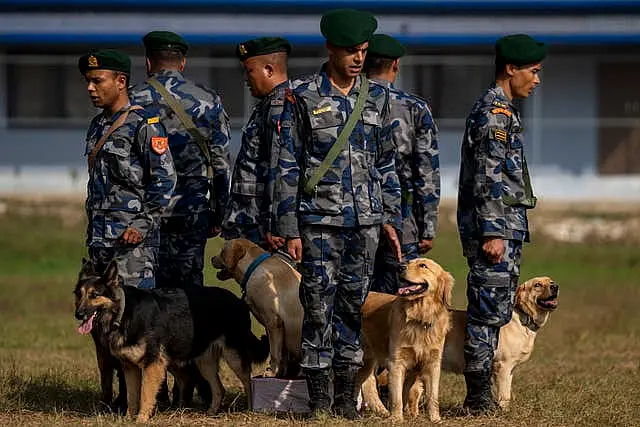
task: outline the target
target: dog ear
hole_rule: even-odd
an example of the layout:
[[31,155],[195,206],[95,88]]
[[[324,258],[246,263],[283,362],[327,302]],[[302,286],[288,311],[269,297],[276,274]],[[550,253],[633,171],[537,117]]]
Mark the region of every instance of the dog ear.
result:
[[91,276],[95,276],[96,272],[95,271],[95,267],[92,261],[87,259],[83,257],[82,260],[82,266],[79,275],[79,279],[81,280],[87,277]]
[[515,294],[514,302],[514,306],[518,306],[522,302],[525,297],[526,291],[527,291],[527,287],[526,282],[521,284],[517,287]]
[[103,277],[108,287],[112,287],[114,288],[119,286],[118,267],[117,262],[114,258],[109,264],[105,270]]
[[449,311],[452,307],[452,293],[454,282],[454,278],[449,272],[445,271],[439,276],[439,282],[442,301],[443,304]]
[[232,270],[236,268],[238,263],[242,257],[244,257],[247,251],[247,245],[243,243],[243,239],[234,239],[229,242],[227,247],[225,247],[223,259],[226,267],[228,270]]

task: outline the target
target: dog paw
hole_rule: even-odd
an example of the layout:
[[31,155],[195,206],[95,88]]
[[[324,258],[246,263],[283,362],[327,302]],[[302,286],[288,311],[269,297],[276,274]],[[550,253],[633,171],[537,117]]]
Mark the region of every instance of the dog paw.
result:
[[149,420],[149,415],[145,414],[139,414],[136,419],[137,422],[142,423],[147,423]]
[[390,416],[390,412],[383,406],[373,406],[371,409],[375,414],[381,417],[385,417],[385,418]]
[[431,424],[432,423],[437,424],[441,423],[442,420],[440,416],[439,415],[437,416],[430,417]]
[[403,416],[402,414],[393,414],[390,416],[390,420],[393,424],[397,423],[401,423],[404,421]]

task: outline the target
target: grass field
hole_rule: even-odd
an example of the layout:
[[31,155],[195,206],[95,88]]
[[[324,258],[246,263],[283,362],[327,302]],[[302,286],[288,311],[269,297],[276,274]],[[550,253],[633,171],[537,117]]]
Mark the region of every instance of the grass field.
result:
[[[515,399],[511,411],[494,417],[466,418],[459,411],[464,395],[463,377],[444,374],[442,380],[440,402],[444,426],[504,425],[509,426],[572,426],[640,425],[640,247],[627,242],[605,242],[594,239],[582,244],[563,244],[534,234],[532,243],[525,247],[521,278],[549,274],[561,285],[559,308],[539,334],[532,360],[517,371],[514,382]],[[101,412],[97,406],[99,385],[93,345],[90,338],[77,334],[74,316],[72,290],[84,251],[83,240],[84,227],[81,201],[39,202],[5,201],[0,220],[0,425],[126,425],[130,420]],[[201,409],[162,412],[151,419],[155,425],[281,425],[305,422],[293,418],[252,414],[241,410],[244,405],[238,381],[226,370],[223,379],[227,387],[223,413],[216,417],[206,417]],[[443,207],[440,234],[431,255],[456,277],[455,307],[465,307],[465,265],[451,218],[451,208]],[[386,423],[383,419],[369,416],[354,424],[371,426]],[[207,284],[216,284],[215,271],[206,265]],[[345,421],[328,419],[316,425],[348,425]],[[214,254],[221,242],[213,239],[208,248],[209,255]],[[634,207],[615,216],[638,216],[638,209]],[[230,280],[221,285],[237,291],[239,286]],[[421,417],[407,425],[428,424],[428,420]],[[541,218],[545,211],[544,205],[532,215]],[[601,215],[588,209],[576,215]]]

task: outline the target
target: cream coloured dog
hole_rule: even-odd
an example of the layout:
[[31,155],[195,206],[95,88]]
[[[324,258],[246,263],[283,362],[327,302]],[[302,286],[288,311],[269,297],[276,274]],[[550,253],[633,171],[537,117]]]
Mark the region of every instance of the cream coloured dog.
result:
[[[494,354],[493,373],[493,395],[502,409],[507,409],[511,399],[511,388],[514,369],[529,359],[533,351],[537,331],[545,325],[551,312],[557,310],[559,287],[550,277],[535,277],[519,285],[516,292],[513,315],[511,321],[500,329],[498,348]],[[464,356],[464,347],[466,320],[466,311],[454,310],[452,314],[451,328],[446,338],[442,364],[442,370],[458,373],[462,373],[465,365]]]
[[252,313],[268,332],[271,358],[271,373],[277,377],[296,377],[300,369],[299,364],[301,357],[301,331],[303,316],[303,310],[299,297],[300,274],[288,263],[277,255],[269,256],[267,252],[247,239],[234,239],[226,242],[220,254],[211,258],[213,267],[221,270],[217,276],[222,281],[232,277],[240,284],[246,281],[245,298]]

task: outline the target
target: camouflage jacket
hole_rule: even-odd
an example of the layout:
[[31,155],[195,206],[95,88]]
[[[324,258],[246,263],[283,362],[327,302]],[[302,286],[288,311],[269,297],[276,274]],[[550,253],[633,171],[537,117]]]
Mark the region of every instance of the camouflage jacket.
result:
[[[151,146],[152,137],[166,138],[166,131],[156,118],[144,110],[132,110],[122,125],[109,136],[98,152],[88,181],[86,205],[88,219],[87,246],[110,247],[122,244],[121,238],[124,231],[129,227],[134,227],[144,235],[143,246],[157,246],[159,242],[159,219],[165,208],[169,205],[176,182],[176,176],[171,154],[168,149],[162,154],[158,154]],[[108,119],[101,113],[92,120],[87,134],[85,155],[90,154],[102,136],[122,113],[124,108]]]
[[358,77],[350,93],[346,96],[333,86],[323,70],[306,81],[301,82],[285,100],[280,123],[280,143],[282,148],[276,178],[276,200],[277,234],[284,237],[299,237],[299,224],[351,227],[391,223],[398,230],[401,222],[400,209],[400,187],[395,167],[395,152],[389,129],[383,126],[388,110],[388,89],[371,82],[363,112],[348,140],[348,143],[319,182],[312,194],[304,192],[304,185],[316,172],[347,121],[357,99],[362,77]]
[[[207,140],[214,176],[213,185],[216,223],[221,221],[228,198],[231,162],[229,149],[230,137],[229,119],[223,107],[220,97],[215,91],[185,79],[179,71],[166,70],[152,75],[173,95],[178,98],[185,110],[191,117],[198,130]],[[208,197],[207,162],[197,142],[186,130],[178,117],[165,102],[162,97],[147,81],[133,88],[130,92],[130,97],[133,104],[141,105],[154,114],[158,115],[169,136],[169,145],[174,161],[178,179],[172,203],[172,215],[181,215],[206,211],[208,207]]]
[[462,146],[459,184],[457,218],[459,231],[465,256],[474,256],[481,241],[488,237],[501,237],[505,239],[528,241],[528,224],[526,208],[522,206],[505,204],[502,197],[509,196],[518,200],[525,200],[525,186],[523,178],[523,168],[524,152],[521,122],[519,112],[506,96],[503,89],[493,83],[475,104],[467,120]]
[[[277,140],[278,125],[284,102],[285,92],[291,85],[290,81],[285,81],[273,89],[271,93],[256,104],[243,131],[241,146],[236,159],[232,178],[230,199],[226,212],[223,235],[227,239],[243,237],[255,240],[264,240],[264,233],[271,230],[272,219],[274,182],[272,173],[277,164],[279,153],[279,145],[272,142]],[[255,232],[259,228],[259,236],[249,236],[247,232]]]
[[402,191],[402,244],[415,243],[422,239],[433,239],[436,233],[440,195],[439,151],[437,137],[437,127],[426,101],[416,96],[397,89],[389,82],[381,80],[374,81],[390,88],[390,108],[389,121],[396,152],[395,163]]

